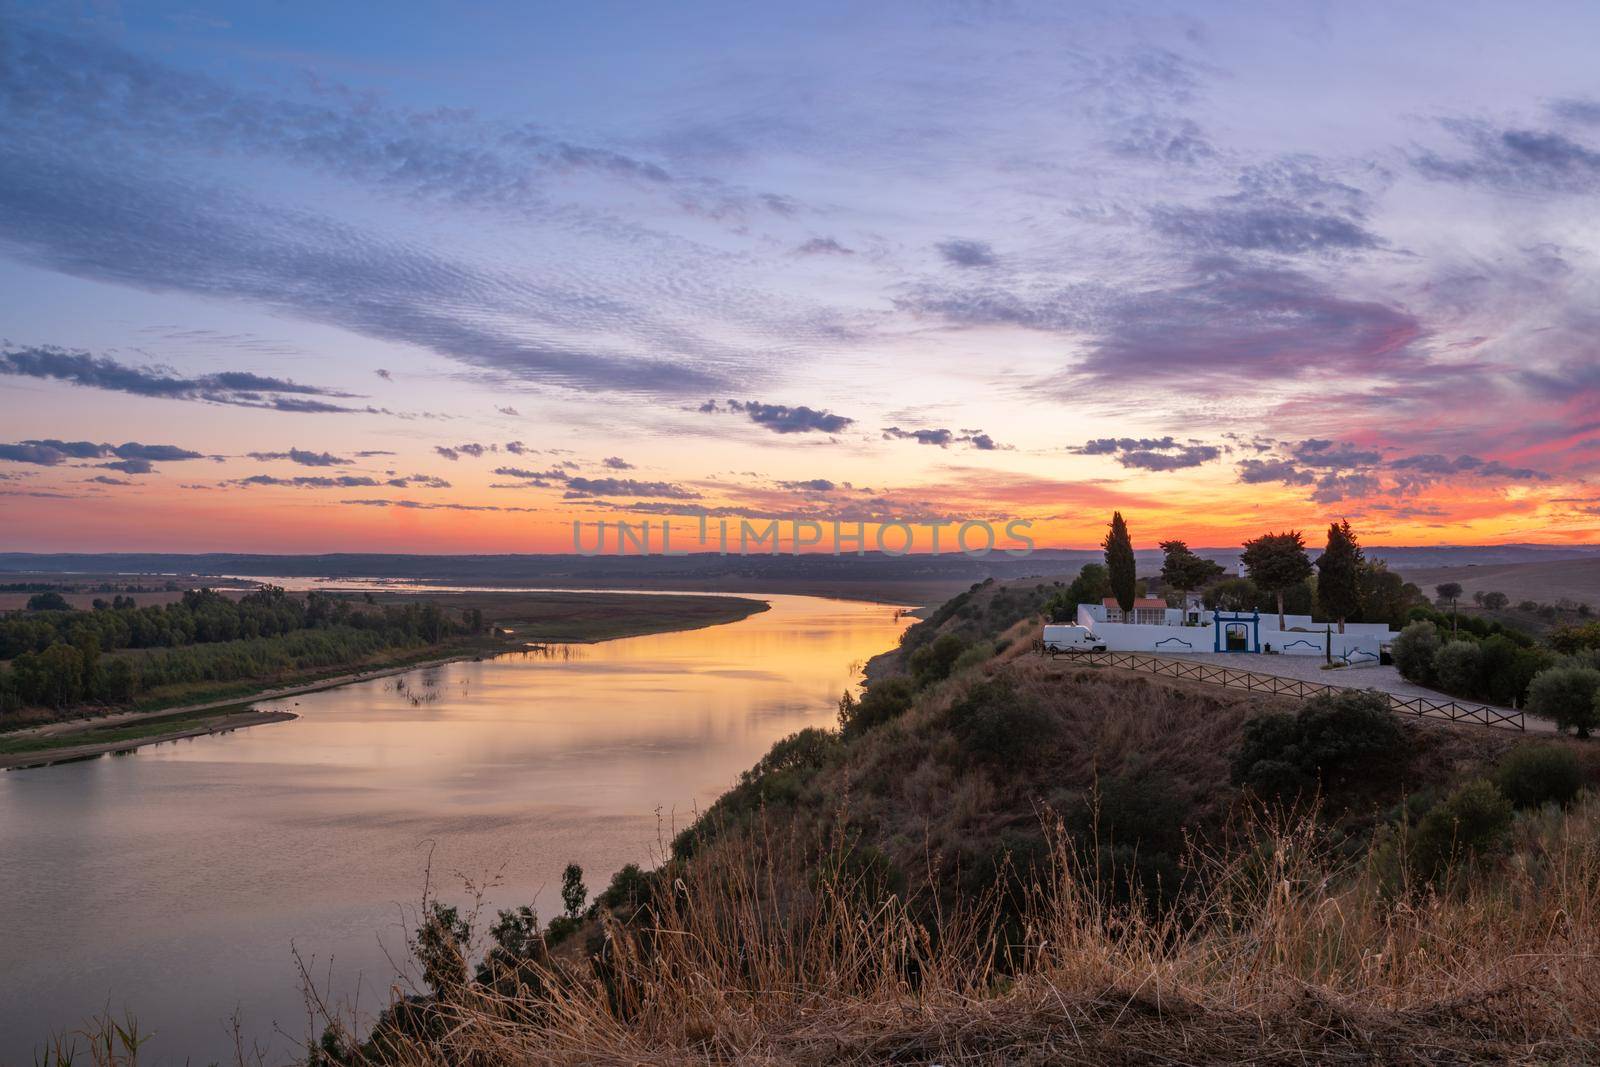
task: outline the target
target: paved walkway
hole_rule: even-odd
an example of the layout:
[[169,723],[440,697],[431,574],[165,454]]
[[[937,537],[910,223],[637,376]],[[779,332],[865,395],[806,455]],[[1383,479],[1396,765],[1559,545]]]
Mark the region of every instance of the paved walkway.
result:
[[[1335,686],[1376,689],[1407,699],[1419,697],[1436,701],[1447,701],[1457,699],[1404,680],[1393,665],[1366,665],[1323,670],[1324,659],[1320,656],[1301,656],[1231,653],[1161,653],[1162,658],[1191,660],[1267,675]],[[1557,733],[1554,723],[1528,714],[1524,719],[1528,733]],[[1483,704],[1477,701],[1455,700],[1464,706]],[[1506,711],[1512,710],[1489,704],[1482,705]]]

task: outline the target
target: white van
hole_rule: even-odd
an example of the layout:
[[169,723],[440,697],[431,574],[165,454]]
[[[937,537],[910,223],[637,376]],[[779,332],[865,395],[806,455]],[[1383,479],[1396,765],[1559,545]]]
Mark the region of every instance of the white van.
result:
[[1045,651],[1052,653],[1075,652],[1106,651],[1108,647],[1087,627],[1079,625],[1046,625],[1043,629],[1043,643]]

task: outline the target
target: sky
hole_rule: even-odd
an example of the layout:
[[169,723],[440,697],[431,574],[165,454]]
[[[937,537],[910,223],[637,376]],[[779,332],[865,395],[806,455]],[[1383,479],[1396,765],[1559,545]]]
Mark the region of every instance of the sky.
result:
[[792,518],[851,523],[921,523],[1024,520],[1037,547],[1093,547],[1118,508],[1142,548],[1174,536],[1206,547],[1347,518],[1369,544],[1593,543],[1600,534],[1600,136],[1599,9],[1586,4],[469,3],[0,4],[0,551],[570,552],[574,523],[637,522]]

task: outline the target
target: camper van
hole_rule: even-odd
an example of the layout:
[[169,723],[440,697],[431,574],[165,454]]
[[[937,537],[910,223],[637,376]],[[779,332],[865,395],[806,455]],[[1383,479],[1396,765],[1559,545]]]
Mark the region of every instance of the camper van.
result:
[[1106,651],[1107,646],[1087,627],[1080,625],[1046,625],[1043,629],[1043,644],[1046,651],[1051,653],[1074,652]]

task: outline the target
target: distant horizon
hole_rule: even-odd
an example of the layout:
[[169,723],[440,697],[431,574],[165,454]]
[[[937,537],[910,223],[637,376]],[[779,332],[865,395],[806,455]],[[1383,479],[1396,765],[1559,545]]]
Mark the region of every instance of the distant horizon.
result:
[[[10,559],[21,557],[246,557],[300,559],[335,557],[389,557],[419,559],[516,558],[639,560],[741,558],[737,552],[696,551],[672,555],[606,552],[595,556],[569,552],[426,552],[334,550],[322,551],[282,552],[220,549],[201,550],[123,549],[55,551],[12,549],[0,550],[0,568]],[[1377,544],[1361,546],[1367,555],[1389,551],[1480,551],[1496,549],[1518,549],[1534,552],[1600,553],[1600,544],[1510,541],[1479,544],[1440,543],[1426,544]],[[806,548],[797,554],[785,548],[778,552],[749,553],[750,559],[821,557],[846,559],[963,558],[979,560],[987,557],[948,550],[935,554],[922,549],[896,554],[872,550],[863,554]],[[999,548],[988,555],[998,559],[1048,558],[1053,554],[1100,555],[1100,545],[1081,547],[1041,546],[1025,557],[1009,557]],[[1189,549],[1200,554],[1230,553],[1243,546],[1190,544]],[[1161,550],[1156,544],[1142,547],[1136,537],[1135,552],[1160,555]],[[1306,539],[1308,552],[1315,557],[1321,543]]]

